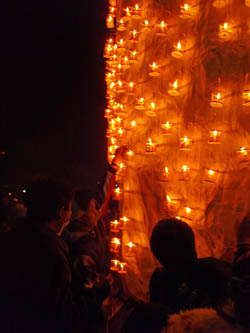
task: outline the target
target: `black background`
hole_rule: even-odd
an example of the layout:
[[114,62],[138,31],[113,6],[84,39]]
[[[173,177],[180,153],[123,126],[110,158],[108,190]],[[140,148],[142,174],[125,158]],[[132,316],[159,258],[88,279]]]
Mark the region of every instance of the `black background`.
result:
[[0,151],[6,151],[6,156],[0,155],[0,183],[5,184],[26,183],[36,174],[55,176],[76,185],[93,186],[97,180],[104,172],[106,161],[106,141],[105,137],[106,121],[104,117],[105,99],[104,67],[103,50],[107,32],[105,25],[105,18],[108,4],[107,0],[41,1],[15,1],[11,3],[4,0],[1,4],[1,34],[0,57],[1,61],[0,86],[1,123],[0,128]]

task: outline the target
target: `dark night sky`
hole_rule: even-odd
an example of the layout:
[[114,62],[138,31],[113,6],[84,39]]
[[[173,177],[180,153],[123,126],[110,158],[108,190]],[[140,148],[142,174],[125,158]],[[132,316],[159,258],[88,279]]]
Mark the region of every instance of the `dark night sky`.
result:
[[105,93],[103,49],[106,37],[105,22],[105,12],[108,1],[101,0],[49,1],[15,1],[7,4],[7,0],[3,0],[0,5],[2,28],[2,33],[0,49],[1,66],[0,75],[0,97],[1,113],[0,136],[0,149],[7,152],[6,157],[0,156],[1,169],[0,176],[0,183],[23,183],[29,181],[32,175],[38,173],[58,176],[76,185],[94,186],[98,176],[103,176],[106,160],[106,143],[105,134],[106,122],[103,116],[105,105]]

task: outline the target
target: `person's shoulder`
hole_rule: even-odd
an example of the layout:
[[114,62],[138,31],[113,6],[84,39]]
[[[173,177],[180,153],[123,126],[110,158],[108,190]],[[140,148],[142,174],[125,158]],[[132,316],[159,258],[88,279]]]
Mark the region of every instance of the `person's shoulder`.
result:
[[179,312],[181,313],[170,315],[168,320],[167,325],[163,330],[162,333],[212,333],[224,333],[222,332],[231,333],[240,333],[241,331],[239,327],[233,324],[226,320],[216,313],[216,311],[210,308],[201,308],[184,311]]

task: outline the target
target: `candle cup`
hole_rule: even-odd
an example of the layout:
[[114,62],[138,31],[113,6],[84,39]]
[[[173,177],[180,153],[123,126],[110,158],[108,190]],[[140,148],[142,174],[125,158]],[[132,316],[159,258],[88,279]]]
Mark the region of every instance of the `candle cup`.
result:
[[116,84],[116,93],[124,93],[126,92],[125,83],[124,81],[118,80]]
[[214,0],[213,2],[213,6],[216,8],[222,8],[228,5],[229,1],[230,0]]
[[163,21],[161,21],[161,23],[156,25],[156,35],[159,36],[163,36],[163,37],[167,35],[167,24]]
[[118,31],[123,32],[127,30],[127,27],[125,26],[125,22],[122,18],[119,22],[117,29]]
[[178,80],[177,80],[172,84],[173,83],[169,83],[169,85],[168,94],[175,97],[180,95],[179,86],[178,88],[179,84],[178,86]]
[[130,219],[125,216],[119,219],[120,225],[120,230],[127,230],[130,222]]
[[113,29],[115,25],[114,24],[114,17],[112,15],[108,15],[106,19],[106,24],[107,28],[112,29]]
[[140,19],[141,17],[142,11],[138,4],[137,3],[133,9],[132,14],[132,18],[136,19]]
[[151,102],[149,107],[146,111],[145,113],[150,117],[155,117],[156,115],[156,107],[154,102]]
[[210,106],[216,108],[222,108],[224,105],[224,96],[223,92],[222,92],[217,91],[212,93],[211,98]]
[[181,43],[182,42],[178,42],[178,43],[174,45],[174,49],[171,53],[172,56],[178,59],[181,59],[183,57],[184,53],[183,47]]
[[230,39],[232,35],[232,25],[230,23],[226,22],[219,25],[219,32],[218,34],[219,38],[226,40]]
[[135,255],[135,245],[131,242],[129,242],[129,243],[125,245],[125,256],[130,257],[136,256]]
[[110,232],[114,233],[118,233],[120,230],[120,222],[117,220],[113,220],[115,221],[111,221],[110,224]]
[[118,187],[119,188],[115,188],[113,192],[113,200],[118,200],[118,201],[122,199],[122,194],[123,196],[122,190]]
[[179,180],[182,181],[189,181],[190,179],[190,168],[185,165],[183,165],[179,172]]
[[217,177],[217,172],[213,171],[215,170],[210,169],[206,169],[205,172],[205,174],[204,181],[210,183],[216,183]]
[[162,123],[161,126],[161,133],[167,135],[173,134],[172,133],[172,125],[168,120],[166,123]]
[[185,19],[189,19],[193,17],[191,16],[194,16],[196,12],[194,7],[191,6],[187,4],[183,4],[185,5],[181,6],[180,11],[180,18]]
[[190,139],[186,136],[180,139],[180,150],[192,150],[192,143],[193,143],[192,139]]
[[110,265],[110,270],[113,271],[118,271],[120,266],[120,261],[116,259],[112,259]]
[[131,42],[138,43],[139,36],[139,32],[134,29],[133,31],[132,29],[129,33],[129,39]]
[[137,98],[137,103],[135,107],[135,109],[139,110],[143,110],[141,111],[145,110],[145,101],[143,97],[142,97],[138,99]]
[[151,26],[147,20],[146,19],[142,25],[142,27],[141,31],[147,33],[151,32]]
[[177,209],[177,201],[174,199],[170,198],[169,194],[168,196],[167,194],[166,199],[164,202],[164,208],[170,211],[172,212],[170,213],[174,213]]
[[145,144],[146,148],[146,152],[148,153],[152,153],[155,152],[155,143],[153,142],[152,141],[150,137],[147,142]]
[[126,92],[126,94],[134,96],[136,93],[136,84],[132,82],[128,82],[130,83],[127,83]]
[[127,263],[123,262],[120,262],[118,273],[121,274],[127,274],[127,269],[126,271]]
[[170,169],[166,166],[165,165],[164,171],[162,173],[161,177],[161,181],[172,181],[173,176],[173,172],[169,170]]
[[130,68],[130,62],[128,57],[127,56],[123,56],[125,57],[122,57],[122,61],[121,66],[122,69],[126,69],[125,70]]
[[250,158],[250,150],[245,148],[246,147],[241,147],[240,150],[237,151],[238,159],[240,163],[244,163],[249,162]]
[[158,66],[154,61],[152,65],[151,63],[149,66],[151,68],[151,72],[149,72],[149,75],[152,77],[156,77],[160,76],[159,64]]
[[121,244],[120,239],[115,237],[116,238],[112,238],[110,244],[110,252],[116,253],[119,252]]
[[245,106],[250,107],[250,89],[243,91],[242,96],[242,105]]
[[136,63],[138,60],[138,52],[135,50],[130,50],[129,53],[130,57],[129,55],[129,62],[132,64]]
[[213,130],[214,131],[209,131],[209,136],[208,143],[211,144],[221,144],[221,139],[222,133],[221,131]]

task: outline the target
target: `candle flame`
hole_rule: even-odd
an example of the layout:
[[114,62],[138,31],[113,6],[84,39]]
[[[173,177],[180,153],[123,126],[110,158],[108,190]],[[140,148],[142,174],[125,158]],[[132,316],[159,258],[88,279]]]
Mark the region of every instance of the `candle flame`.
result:
[[123,25],[124,24],[124,20],[122,19],[120,19],[120,24]]
[[144,103],[144,98],[142,97],[139,99],[139,103],[142,104]]
[[213,131],[213,135],[215,138],[218,134],[218,133],[215,129],[215,131]]
[[129,245],[129,246],[131,249],[134,245],[130,240]]
[[155,109],[155,104],[152,100],[151,105],[151,109]]
[[178,42],[177,45],[177,49],[180,50],[181,50],[182,46],[181,47],[181,42]]
[[184,8],[186,12],[187,11],[189,10],[189,5],[188,4],[184,4]]
[[113,238],[112,241],[112,243],[119,245],[120,245],[120,239],[118,238]]
[[186,207],[186,213],[189,214],[190,214],[192,210],[190,209],[192,208]]
[[147,20],[144,21],[145,26],[148,26],[149,25],[149,21]]
[[185,165],[183,165],[182,168],[183,172],[187,172],[189,168]]
[[224,28],[225,30],[228,29],[228,23],[226,21],[224,24]]
[[135,10],[138,11],[139,9],[139,5],[137,3],[135,6]]
[[134,154],[132,150],[129,150],[128,153],[129,156],[133,156]]
[[162,20],[160,25],[163,30],[166,26],[164,20],[163,22]]
[[171,198],[167,195],[167,201],[170,202],[171,202]]
[[210,169],[208,172],[210,176],[214,175],[215,172],[214,171]]
[[134,127],[136,126],[136,121],[134,120],[131,121],[131,126]]
[[165,167],[165,173],[168,174],[169,174],[169,169],[166,165]]
[[170,129],[171,127],[171,125],[168,120],[165,125],[166,129]]
[[221,94],[219,92],[216,96],[217,100],[220,100],[221,98]]
[[173,85],[173,86],[176,90],[178,87],[178,81],[176,80]]

